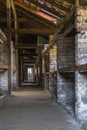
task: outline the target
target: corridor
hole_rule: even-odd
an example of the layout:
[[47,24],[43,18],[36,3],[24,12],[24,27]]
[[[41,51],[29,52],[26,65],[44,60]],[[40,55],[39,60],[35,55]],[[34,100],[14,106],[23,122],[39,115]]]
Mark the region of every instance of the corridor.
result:
[[7,97],[4,103],[0,108],[0,130],[81,130],[78,124],[73,117],[72,117],[64,110],[60,104],[56,104],[52,99],[50,94],[47,92],[41,90],[35,89],[36,90],[30,89],[22,89],[24,88],[17,90],[12,92],[12,96],[11,94],[8,98]]

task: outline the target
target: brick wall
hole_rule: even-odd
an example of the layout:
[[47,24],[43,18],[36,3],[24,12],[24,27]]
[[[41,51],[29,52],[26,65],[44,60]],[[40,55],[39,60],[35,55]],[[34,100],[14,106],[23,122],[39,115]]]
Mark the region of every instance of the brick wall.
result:
[[57,94],[56,96],[57,90],[57,77],[55,77],[55,72],[57,72],[57,46],[55,45],[50,49],[49,54],[49,73],[50,71],[49,76],[49,89],[53,96],[56,98]]
[[76,35],[76,60],[75,58],[76,62],[77,67],[78,65],[82,65],[87,63],[87,30],[86,32],[82,32]]
[[83,30],[83,31],[87,29],[87,7],[85,6],[79,6],[76,11],[76,21],[75,19],[76,23],[75,21],[76,28],[78,31]]
[[62,38],[57,41],[58,49],[58,55],[57,53],[58,57],[58,68],[66,67],[73,66],[75,62],[75,42],[74,38],[70,37],[65,37],[67,38]]
[[[8,49],[6,44],[0,44],[0,65],[7,65],[8,67]],[[8,70],[1,70],[0,73],[0,89],[4,91],[7,91],[8,89]]]
[[76,115],[79,120],[81,125],[84,130],[87,130],[87,72],[83,73],[79,73],[77,70],[76,75],[76,84],[75,82],[76,86],[75,84],[76,96],[75,111]]
[[75,105],[75,77],[74,73],[64,73],[62,74],[58,74],[57,84],[57,88],[58,102],[62,104],[67,110],[69,110],[70,113],[71,111],[71,114],[74,113]]

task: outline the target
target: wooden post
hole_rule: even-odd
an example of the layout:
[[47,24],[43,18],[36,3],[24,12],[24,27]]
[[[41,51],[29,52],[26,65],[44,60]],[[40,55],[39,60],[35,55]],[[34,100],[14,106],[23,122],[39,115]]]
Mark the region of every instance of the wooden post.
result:
[[[18,24],[17,15],[15,7],[14,2],[15,1],[11,0],[11,5],[14,17],[14,28],[17,29],[18,29]],[[15,87],[18,87],[18,49],[15,50],[16,54],[15,56],[17,57],[15,57],[16,61],[16,80],[17,78],[16,83],[17,86]],[[18,33],[15,33],[15,44],[17,47],[18,43]]]
[[[9,32],[8,35],[8,91],[10,95],[11,93],[12,84],[11,79],[12,72],[11,63],[11,32]],[[10,0],[6,0],[7,14],[7,28],[10,29],[11,29],[11,4]]]
[[79,0],[75,0],[75,6],[78,7],[79,5]]

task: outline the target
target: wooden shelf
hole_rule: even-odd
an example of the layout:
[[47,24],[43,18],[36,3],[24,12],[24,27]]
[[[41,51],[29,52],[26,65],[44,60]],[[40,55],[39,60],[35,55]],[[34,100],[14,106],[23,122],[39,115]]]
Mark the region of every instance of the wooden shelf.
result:
[[87,64],[83,65],[77,66],[72,66],[63,68],[59,68],[58,71],[60,73],[72,73],[76,71],[83,72],[87,72]]
[[71,67],[59,68],[58,71],[60,73],[69,73],[74,72],[78,69],[77,68],[76,66],[69,66]]
[[8,68],[8,66],[6,65],[0,65],[0,70],[7,70]]
[[87,64],[82,65],[78,66],[78,71],[81,72],[87,72]]

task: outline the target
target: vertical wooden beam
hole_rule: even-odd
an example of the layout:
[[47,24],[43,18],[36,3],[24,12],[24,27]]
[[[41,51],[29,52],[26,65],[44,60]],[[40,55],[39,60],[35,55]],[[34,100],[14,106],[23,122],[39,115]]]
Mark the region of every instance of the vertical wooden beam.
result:
[[[12,84],[11,78],[12,74],[11,61],[11,32],[9,32],[7,37],[8,39],[8,90],[9,94],[11,94]],[[11,29],[11,1],[10,0],[6,0],[7,14],[7,28],[10,29]]]
[[[18,22],[17,15],[15,7],[14,2],[15,1],[11,0],[11,5],[14,17],[14,28],[17,29],[18,29]],[[18,87],[18,54],[18,49],[16,49],[16,56],[15,54],[16,58],[16,80],[17,78],[16,83],[17,81],[16,85],[17,85],[16,87]],[[17,47],[18,43],[18,33],[15,33],[15,44]]]
[[75,6],[78,7],[79,5],[79,0],[75,0]]

